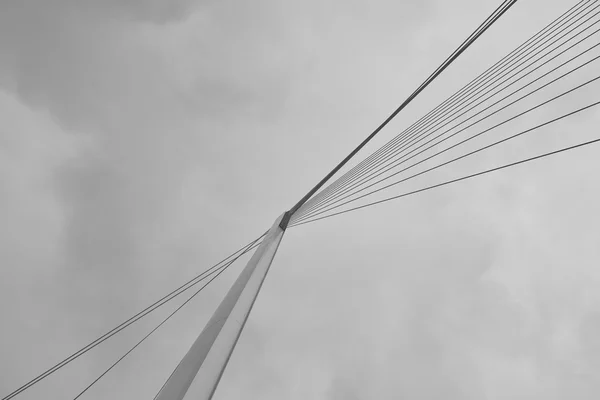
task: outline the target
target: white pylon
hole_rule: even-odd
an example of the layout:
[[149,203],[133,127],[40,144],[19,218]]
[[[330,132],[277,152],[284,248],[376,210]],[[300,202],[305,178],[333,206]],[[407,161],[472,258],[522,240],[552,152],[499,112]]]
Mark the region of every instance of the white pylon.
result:
[[220,379],[239,337],[275,255],[287,224],[287,213],[278,218],[265,237],[203,330],[155,398],[155,400],[208,400],[212,398]]

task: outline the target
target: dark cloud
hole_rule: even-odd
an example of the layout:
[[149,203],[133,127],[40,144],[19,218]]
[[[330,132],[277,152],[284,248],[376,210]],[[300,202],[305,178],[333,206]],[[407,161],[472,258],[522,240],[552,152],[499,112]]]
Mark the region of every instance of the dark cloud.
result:
[[[497,4],[493,2],[393,1],[223,2],[193,1],[21,1],[0,4],[0,210],[1,314],[5,323],[0,360],[0,392],[5,392],[114,325],[263,231],[415,87]],[[596,334],[598,235],[593,210],[599,198],[595,152],[591,151],[449,188],[289,231],[217,394],[219,398],[427,399],[592,398],[598,393]],[[197,334],[237,272],[232,270],[162,332],[90,393],[88,398],[151,398]],[[565,4],[520,3],[398,118],[377,144],[383,142],[557,15]],[[130,346],[155,321],[148,321],[29,392],[21,398],[69,398]],[[592,135],[597,113],[532,139],[447,169],[409,188]],[[517,124],[524,127],[557,111],[552,109]],[[594,97],[593,87],[569,107]]]

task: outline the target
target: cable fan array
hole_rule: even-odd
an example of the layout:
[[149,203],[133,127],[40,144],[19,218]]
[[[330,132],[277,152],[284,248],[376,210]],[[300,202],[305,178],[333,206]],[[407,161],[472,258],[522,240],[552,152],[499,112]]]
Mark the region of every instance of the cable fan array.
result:
[[[364,204],[356,202],[395,186],[499,145],[596,107],[599,102],[593,102],[458,156],[418,171],[416,168],[475,139],[491,137],[502,127],[548,105],[573,96],[596,83],[600,75],[588,76],[598,71],[600,18],[600,4],[596,1],[583,0],[574,6],[421,118],[326,187],[301,207],[291,220],[291,226],[297,226],[370,206],[451,183],[444,182]],[[472,177],[555,154],[597,142],[593,140],[516,162],[468,175]],[[537,97],[574,80],[570,88],[548,98],[538,100]],[[537,104],[524,110],[518,107],[523,103],[537,99]],[[484,122],[490,121],[501,116],[501,121],[483,129]],[[408,171],[412,173],[395,181],[390,180]],[[454,144],[449,144],[451,139],[467,136]],[[467,176],[450,181],[465,180]],[[442,144],[448,145],[438,151]]]

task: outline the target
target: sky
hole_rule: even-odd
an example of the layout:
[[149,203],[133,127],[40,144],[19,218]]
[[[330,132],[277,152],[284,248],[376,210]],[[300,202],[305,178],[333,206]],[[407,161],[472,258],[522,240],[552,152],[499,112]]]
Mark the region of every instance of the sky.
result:
[[[499,4],[499,0],[244,1],[148,0],[6,0],[0,7],[0,395],[11,391],[262,233],[398,106]],[[592,146],[550,159],[288,230],[214,399],[370,399],[596,399],[600,393],[600,216],[599,148]],[[244,264],[236,264],[81,398],[92,399],[152,399],[193,341]],[[571,6],[576,1],[521,0],[384,130],[362,156],[377,148]],[[444,168],[419,183],[389,190],[386,196],[597,137],[600,112],[592,110],[467,161]],[[175,307],[169,304],[21,395],[16,399],[67,399],[72,398]],[[505,129],[514,132],[598,99],[598,84]],[[580,78],[560,85],[564,91]]]

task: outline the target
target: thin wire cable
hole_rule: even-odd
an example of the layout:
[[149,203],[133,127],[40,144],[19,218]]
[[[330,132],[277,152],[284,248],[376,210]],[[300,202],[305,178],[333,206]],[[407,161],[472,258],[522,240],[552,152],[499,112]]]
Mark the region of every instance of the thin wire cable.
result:
[[202,286],[165,318],[154,328],[140,340],[123,355],[87,386],[76,396],[75,396],[73,400],[77,400],[123,360],[171,318],[194,298],[205,288],[241,257],[261,244],[256,242],[261,239],[259,238],[253,242],[252,246],[243,251],[243,252],[233,259],[229,261],[224,265],[211,272],[211,274],[215,274],[209,281]]
[[[495,142],[473,151],[415,174],[372,191],[355,198],[342,203],[313,215],[313,217],[343,206],[363,198],[424,174],[487,149],[530,132],[551,124],[563,119],[579,113],[600,104],[600,101],[568,113],[556,118]],[[466,139],[435,154],[405,169],[411,168],[413,166],[428,160],[439,154],[441,154],[454,148],[497,127],[515,119],[527,112],[531,111],[573,92],[598,80],[600,76],[594,78],[574,88],[540,104],[514,117]]]
[[511,167],[547,157],[572,150],[600,142],[600,138],[592,140],[543,154],[518,161],[506,164],[493,168],[485,170],[430,186],[383,199],[346,210],[299,223],[290,225],[292,227],[306,224],[354,211],[379,204],[409,196],[462,181]]
[[472,34],[470,39],[460,47],[439,67],[420,86],[381,124],[330,172],[289,210],[289,215],[293,215],[297,210],[352,158],[374,137],[403,109],[423,90],[449,66],[461,54],[506,12],[516,3],[516,0],[505,0],[496,10],[489,19],[489,22],[480,29],[476,30],[476,34]]
[[[380,183],[390,178],[438,155],[443,152],[439,152],[430,157],[368,185],[359,188],[360,185],[365,184],[388,172],[432,148],[468,129],[490,117],[560,80],[597,60],[600,56],[597,56],[576,67],[525,95],[507,104],[484,117],[450,135],[408,158],[403,158],[409,155],[437,139],[469,120],[501,102],[516,93],[527,87],[560,68],[585,54],[599,46],[600,42],[584,51],[551,70],[508,95],[480,111],[469,118],[452,127],[407,153],[386,168],[375,173],[363,181],[352,186],[333,197],[326,203],[300,217],[293,220],[296,222],[307,219],[325,209],[344,200]],[[539,105],[519,115],[523,115],[532,110],[539,107]],[[433,134],[435,131],[422,138],[424,139]],[[490,128],[492,129],[503,124],[503,123]],[[360,188],[350,193],[347,192]],[[600,32],[600,29],[595,32]]]
[[[544,38],[546,34],[551,33],[556,29],[555,24],[562,24],[566,22],[562,19],[569,17],[570,14],[585,4],[589,0],[582,0],[535,34],[523,43],[466,85],[424,116],[414,123],[393,139],[363,160],[329,185],[306,203],[302,208],[304,210],[341,185],[351,178],[357,173],[370,166],[373,162],[377,161],[381,154],[387,154],[387,150],[399,140],[403,139],[405,135],[410,133],[414,128],[419,126],[437,114],[439,110],[443,110],[457,98],[462,95],[468,90],[473,90],[475,83],[480,81],[485,78],[495,70],[507,62],[514,56],[527,49],[530,44],[535,43],[536,40]],[[576,15],[589,7],[593,2],[582,9],[577,11]],[[570,18],[574,17],[571,14]]]
[[[251,245],[255,241],[252,241],[227,257],[179,287],[128,319],[82,348],[36,377],[32,379],[9,394],[2,398],[2,400],[7,400],[11,399],[47,377],[66,365],[73,361],[131,325],[174,298],[186,291],[206,278],[205,274],[222,264]],[[259,239],[265,236],[266,232],[258,238]]]
[[[355,176],[343,185],[315,204],[311,205],[307,205],[295,216],[294,220],[298,220],[307,214],[312,213],[312,211],[344,189],[354,181],[378,166],[377,165],[369,170],[365,170],[357,175]],[[516,73],[515,73],[478,97],[473,101],[466,105],[467,106],[480,99],[491,91],[502,85],[540,60],[583,33],[592,27],[600,21],[594,23],[548,52],[521,69]],[[574,28],[559,37],[551,43],[547,45],[525,60],[517,65],[515,69],[519,67],[549,47],[587,22],[600,13],[598,12],[580,23]],[[447,122],[450,123],[466,113],[476,107],[477,105],[472,107],[458,116]],[[523,76],[499,91],[499,92],[504,90],[523,78]],[[583,18],[600,6],[598,5],[590,10],[584,15],[580,17]],[[403,148],[396,150],[396,154],[387,157],[384,162],[395,156]],[[480,104],[494,96],[495,94],[478,103]],[[512,71],[508,70],[500,78],[500,79]],[[549,38],[545,43],[549,40],[553,39],[556,35]],[[563,32],[561,30],[557,35]],[[397,148],[401,143],[395,146]],[[529,75],[532,71],[525,75]],[[497,79],[496,79],[493,83],[497,82]],[[438,128],[438,129],[443,127],[444,125]],[[481,92],[480,89],[477,93]]]

